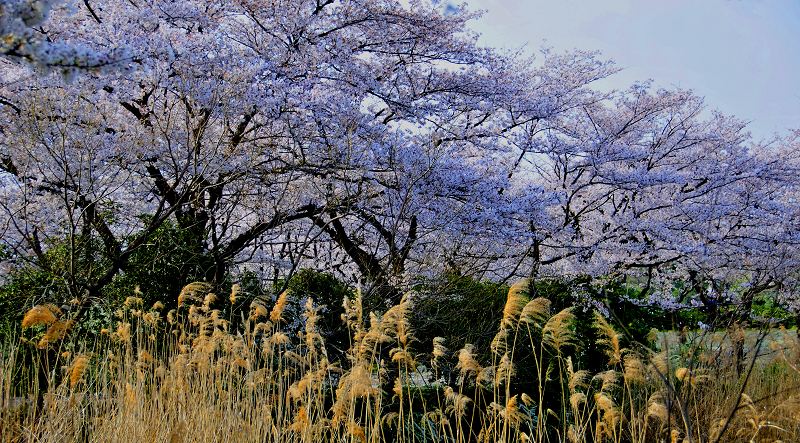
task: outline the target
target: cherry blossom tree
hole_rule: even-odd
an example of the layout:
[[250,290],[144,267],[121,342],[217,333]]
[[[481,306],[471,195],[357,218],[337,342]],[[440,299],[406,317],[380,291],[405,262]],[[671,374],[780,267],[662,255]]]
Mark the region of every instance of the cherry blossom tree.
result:
[[[723,302],[740,303],[749,314],[754,294],[776,289],[793,279],[792,272],[796,268],[795,225],[796,150],[790,140],[776,140],[772,146],[755,144],[746,132],[744,122],[707,112],[700,98],[686,91],[653,91],[645,84],[617,94],[617,99],[593,104],[563,115],[556,125],[543,128],[516,142],[527,164],[525,179],[544,187],[553,197],[548,218],[518,227],[518,238],[527,238],[528,246],[520,257],[532,274],[634,277],[640,284],[642,296],[649,293],[652,303],[689,303],[686,291],[673,298],[673,283],[685,279],[695,301],[713,310]],[[744,280],[746,289],[735,297],[722,287]]]
[[[134,70],[86,73],[68,85],[55,78],[25,75],[24,67],[10,65],[3,70],[3,148],[5,241],[19,260],[40,261],[51,238],[67,237],[71,249],[79,249],[78,240],[103,246],[91,253],[103,256],[87,278],[66,277],[73,295],[88,301],[125,268],[127,259],[167,220],[172,220],[194,240],[189,248],[214,258],[205,278],[219,282],[234,261],[254,259],[262,244],[286,238],[285,229],[306,230],[309,241],[324,238],[346,256],[364,278],[382,287],[404,272],[409,257],[420,263],[419,239],[468,222],[478,223],[475,213],[494,214],[494,197],[503,185],[504,132],[556,113],[563,82],[545,66],[529,86],[519,82],[518,59],[478,47],[464,25],[473,16],[463,11],[445,13],[420,2],[407,7],[397,2],[152,2],[145,4],[95,1],[89,8],[62,17],[61,39],[98,47],[120,41],[133,52]],[[608,65],[595,61],[590,53],[563,59],[586,71],[573,82],[578,89],[609,72]],[[307,256],[308,242],[301,242],[297,256]],[[516,94],[526,94],[526,103],[510,99]]]

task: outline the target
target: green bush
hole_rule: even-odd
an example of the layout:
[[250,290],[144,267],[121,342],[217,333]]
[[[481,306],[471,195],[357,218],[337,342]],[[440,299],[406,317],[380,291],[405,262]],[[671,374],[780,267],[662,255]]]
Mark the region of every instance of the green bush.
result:
[[[148,308],[158,300],[169,308],[176,306],[177,295],[185,284],[203,279],[213,267],[213,260],[207,255],[198,253],[189,234],[170,223],[165,223],[152,235],[151,239],[132,254],[123,270],[107,285],[101,289],[99,297],[94,300],[77,327],[80,332],[93,334],[109,324],[113,313],[129,296],[136,295],[143,299],[144,306]],[[5,283],[0,286],[0,317],[9,331],[16,330],[25,312],[36,304],[52,303],[67,309],[74,308],[73,300],[83,298],[85,289],[93,284],[110,267],[110,260],[105,255],[101,242],[95,238],[74,237],[50,242],[37,263],[20,267],[9,274]]]
[[276,292],[285,286],[289,293],[289,302],[284,316],[289,324],[291,333],[299,331],[303,323],[302,318],[305,300],[311,296],[320,316],[320,320],[317,325],[321,334],[324,338],[329,352],[335,355],[342,355],[349,346],[349,334],[341,319],[343,312],[343,302],[345,298],[351,298],[356,294],[352,288],[329,273],[316,271],[311,269],[302,269],[292,276],[288,282],[279,282],[276,288]]
[[[497,332],[508,291],[507,285],[490,282],[479,281],[472,278],[451,273],[447,273],[438,277],[419,281],[414,288],[417,295],[413,298],[413,307],[411,320],[418,343],[424,349],[430,348],[434,337],[444,337],[446,346],[452,350],[460,349],[466,342],[475,345],[476,349],[487,351],[492,340]],[[480,356],[485,359],[490,358],[487,354]]]
[[[124,270],[103,290],[104,298],[113,304],[117,304],[133,294],[137,287],[138,296],[142,298],[145,307],[151,307],[156,301],[162,302],[169,309],[177,307],[177,296],[186,284],[196,281],[205,281],[208,274],[214,269],[214,262],[211,256],[200,251],[193,233],[181,229],[172,223],[167,222],[157,229],[148,242],[132,254]],[[227,289],[231,286],[228,282]]]

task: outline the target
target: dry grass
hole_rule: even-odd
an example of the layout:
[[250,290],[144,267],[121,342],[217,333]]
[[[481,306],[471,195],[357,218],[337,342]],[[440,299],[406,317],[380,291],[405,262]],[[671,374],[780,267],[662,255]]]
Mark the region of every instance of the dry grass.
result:
[[[156,441],[185,442],[208,441],[340,442],[508,441],[635,442],[800,441],[800,344],[794,331],[774,330],[770,340],[755,340],[745,372],[738,376],[732,355],[698,334],[680,348],[664,338],[661,352],[622,348],[620,334],[599,315],[595,324],[608,359],[607,369],[593,375],[579,369],[565,351],[574,343],[573,315],[568,309],[552,315],[546,299],[529,300],[520,286],[513,286],[491,349],[491,361],[481,362],[471,344],[452,352],[440,338],[429,344],[416,344],[407,318],[411,305],[407,299],[380,316],[363,313],[359,299],[346,301],[342,321],[351,331],[351,345],[343,362],[330,362],[317,327],[318,313],[312,301],[305,303],[305,329],[296,337],[283,331],[283,309],[290,294],[283,294],[269,312],[263,305],[254,305],[236,329],[213,308],[216,297],[209,296],[210,287],[195,284],[182,291],[179,311],[162,315],[159,305],[147,310],[133,297],[119,314],[118,325],[93,344],[58,341],[63,331],[49,331],[55,324],[67,325],[61,314],[44,307],[31,312],[26,325],[41,325],[39,335],[50,336],[45,344],[28,328],[24,342],[6,340],[0,353],[0,441]],[[48,377],[51,388],[46,392],[34,382],[16,383],[25,352],[43,353],[48,350],[57,358]],[[35,399],[41,392],[41,408]]]

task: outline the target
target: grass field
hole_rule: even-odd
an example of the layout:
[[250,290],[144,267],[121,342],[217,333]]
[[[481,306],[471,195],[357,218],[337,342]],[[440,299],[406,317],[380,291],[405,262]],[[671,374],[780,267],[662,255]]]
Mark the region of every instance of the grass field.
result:
[[[214,295],[187,287],[181,295],[179,310],[163,314],[161,306],[143,307],[139,299],[129,298],[114,327],[90,342],[68,333],[71,326],[56,307],[42,306],[27,313],[22,337],[5,337],[0,355],[0,421],[2,441],[132,441],[417,442],[516,441],[629,442],[800,441],[800,342],[795,331],[772,329],[763,340],[760,332],[732,328],[727,332],[661,333],[657,350],[623,348],[624,338],[599,315],[594,319],[606,360],[604,370],[590,374],[577,365],[572,311],[551,312],[547,299],[528,299],[518,285],[509,291],[502,320],[490,349],[480,350],[468,345],[452,350],[439,338],[430,343],[417,343],[408,321],[410,305],[406,300],[379,316],[362,312],[360,299],[346,302],[342,320],[351,334],[350,346],[341,360],[329,355],[317,326],[319,315],[311,300],[305,304],[304,329],[294,337],[285,332],[283,316],[289,294],[283,294],[270,309],[255,303],[245,319],[222,318]],[[741,362],[733,350],[740,339],[746,351]]]

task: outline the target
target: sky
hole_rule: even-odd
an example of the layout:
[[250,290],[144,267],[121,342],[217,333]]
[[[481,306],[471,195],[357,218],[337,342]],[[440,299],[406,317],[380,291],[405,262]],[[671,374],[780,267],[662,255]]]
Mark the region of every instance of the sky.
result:
[[599,50],[604,58],[614,60],[623,71],[597,86],[603,88],[624,88],[636,81],[652,79],[655,86],[686,88],[705,98],[707,106],[750,122],[749,129],[755,138],[768,138],[773,134],[800,127],[800,0],[465,0],[470,10],[485,9],[485,16],[471,24],[472,29],[482,34],[480,42],[488,46],[535,51],[543,45],[558,50],[580,49]]

